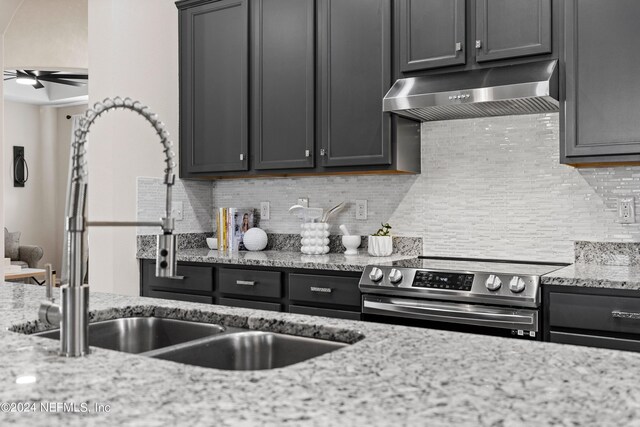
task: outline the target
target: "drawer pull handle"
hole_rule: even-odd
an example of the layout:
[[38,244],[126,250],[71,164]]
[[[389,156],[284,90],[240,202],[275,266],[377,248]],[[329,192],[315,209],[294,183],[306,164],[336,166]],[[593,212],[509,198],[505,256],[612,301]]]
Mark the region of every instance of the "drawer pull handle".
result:
[[255,281],[237,280],[236,283],[237,285],[250,286],[255,286],[256,284],[256,282]]
[[332,288],[322,287],[317,287],[311,286],[310,289],[311,292],[322,293],[332,293],[333,289]]
[[615,310],[611,312],[612,317],[614,318],[629,319],[640,320],[640,313],[632,312],[627,312]]

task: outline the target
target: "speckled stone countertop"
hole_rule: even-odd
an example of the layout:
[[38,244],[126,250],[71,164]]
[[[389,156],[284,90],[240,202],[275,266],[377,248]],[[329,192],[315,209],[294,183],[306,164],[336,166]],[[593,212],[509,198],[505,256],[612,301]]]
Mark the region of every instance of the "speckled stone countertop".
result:
[[[227,371],[202,368],[100,349],[85,358],[67,359],[56,356],[57,343],[48,339],[29,336],[5,330],[13,325],[31,322],[19,329],[39,329],[34,320],[45,289],[31,285],[5,284],[0,287],[1,388],[0,402],[60,402],[110,405],[110,413],[0,413],[0,424],[45,425],[120,425],[213,425],[322,426],[481,425],[530,426],[551,425],[635,425],[640,417],[640,354],[458,333],[208,305],[93,293],[91,297],[92,319],[137,315],[151,315],[205,321],[249,328],[336,339],[356,344],[286,368],[260,371]],[[18,384],[16,378],[27,375],[37,378],[33,384]]]
[[577,263],[567,267],[557,270],[541,277],[541,283],[544,285],[551,285],[619,289],[640,290],[640,267],[636,266],[624,266],[606,265],[587,263]]
[[[223,254],[216,250],[202,249],[178,249],[177,254],[178,261],[259,266],[344,271],[362,272],[365,266],[371,264],[384,264],[399,260],[414,258],[416,256],[397,254],[386,257],[373,257],[363,250],[359,251],[358,255],[346,256],[341,253],[331,253],[324,255],[305,255],[299,252],[283,251],[275,250],[254,252],[242,251],[230,254]],[[137,257],[141,259],[155,259],[155,249],[139,249]]]

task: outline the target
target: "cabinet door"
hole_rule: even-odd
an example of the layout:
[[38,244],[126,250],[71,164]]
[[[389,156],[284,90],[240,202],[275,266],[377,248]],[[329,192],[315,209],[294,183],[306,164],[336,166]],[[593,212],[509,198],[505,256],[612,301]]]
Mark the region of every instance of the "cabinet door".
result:
[[396,30],[395,37],[399,40],[400,62],[400,71],[407,72],[461,64],[465,64],[465,0],[399,0],[396,21]]
[[640,2],[633,0],[613,0],[609,1],[589,0],[565,0],[565,29],[564,54],[566,85],[566,100],[560,116],[563,140],[562,145],[566,156],[593,156],[593,161],[607,161],[607,156],[640,154],[640,86],[637,81],[640,68],[640,56],[636,54],[640,17]]
[[382,100],[391,85],[391,62],[390,41],[391,19],[391,0],[318,0],[318,40],[319,53],[321,162],[324,167],[391,164],[391,120],[389,115],[382,112]]
[[551,41],[552,23],[551,0],[476,0],[476,60],[479,62],[548,53],[552,51]]
[[315,112],[314,108],[315,96],[315,0],[258,0],[252,4],[253,63],[252,68],[252,141],[255,169],[309,168],[314,166]]
[[180,11],[180,148],[181,174],[248,170],[248,0],[219,0]]

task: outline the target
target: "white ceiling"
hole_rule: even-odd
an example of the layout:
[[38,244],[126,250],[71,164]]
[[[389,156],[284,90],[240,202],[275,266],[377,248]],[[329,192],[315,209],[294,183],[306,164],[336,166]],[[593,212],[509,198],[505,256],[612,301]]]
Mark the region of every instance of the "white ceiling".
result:
[[40,89],[36,89],[31,86],[16,83],[15,80],[4,81],[4,99],[9,101],[39,105],[43,105],[56,106],[82,104],[88,102],[88,85],[78,87],[46,82],[41,82],[45,87]]

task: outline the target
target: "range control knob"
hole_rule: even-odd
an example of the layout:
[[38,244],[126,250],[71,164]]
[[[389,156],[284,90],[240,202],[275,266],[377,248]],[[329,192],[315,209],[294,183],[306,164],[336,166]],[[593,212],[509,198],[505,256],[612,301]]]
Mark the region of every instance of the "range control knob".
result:
[[510,290],[515,293],[519,293],[523,291],[525,288],[525,281],[521,278],[518,276],[514,276],[511,280],[509,286]]
[[381,269],[376,267],[373,267],[369,274],[369,278],[374,282],[376,282],[380,281],[383,277],[383,273]]
[[397,283],[401,281],[403,277],[402,272],[398,269],[393,268],[390,272],[389,275],[389,279],[391,283]]
[[487,289],[491,291],[495,291],[499,289],[501,287],[502,283],[502,282],[498,276],[491,274],[486,280],[485,285]]

